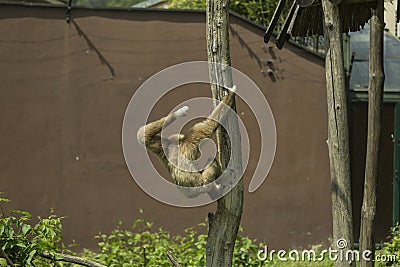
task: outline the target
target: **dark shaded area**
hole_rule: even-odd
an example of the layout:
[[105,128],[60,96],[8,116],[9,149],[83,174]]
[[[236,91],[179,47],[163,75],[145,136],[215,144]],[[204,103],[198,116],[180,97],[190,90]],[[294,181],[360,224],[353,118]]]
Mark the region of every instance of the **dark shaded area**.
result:
[[[390,227],[392,226],[393,206],[393,148],[394,120],[394,104],[387,103],[383,105],[382,118],[382,135],[381,140],[380,163],[377,203],[377,210],[375,224],[376,233],[375,238],[377,243],[384,241],[389,234]],[[352,188],[354,228],[355,243],[359,241],[360,217],[362,204],[364,181],[367,132],[368,103],[360,102],[354,102],[351,107],[351,123],[350,136]]]
[[[281,49],[286,41],[292,36],[293,37],[323,36],[323,15],[321,1],[309,0],[295,0],[292,4],[290,11],[286,16],[284,24],[279,31],[276,43],[277,48]],[[365,2],[358,2],[354,3],[350,1],[337,1],[342,17],[341,29],[343,33],[359,31],[367,22],[371,16],[371,8],[377,3],[373,1]],[[268,43],[272,34],[276,29],[277,21],[282,12],[282,5],[284,4],[284,0],[280,0],[270,24],[267,29],[264,36],[264,42]]]
[[[124,113],[130,99],[138,87],[153,74],[174,64],[196,60],[206,60],[205,31],[205,14],[201,12],[175,12],[144,10],[105,10],[73,9],[70,25],[65,22],[65,8],[33,7],[2,5],[0,11],[0,71],[1,75],[0,120],[0,188],[12,201],[12,207],[31,211],[35,215],[46,216],[52,207],[58,215],[65,216],[63,232],[67,243],[74,239],[83,246],[95,247],[93,237],[99,231],[107,232],[114,228],[120,219],[128,228],[135,218],[143,216],[173,233],[182,233],[184,228],[204,222],[208,212],[216,210],[214,205],[190,209],[166,206],[146,195],[136,184],[127,170],[122,153],[121,132]],[[265,182],[258,191],[249,195],[247,188],[257,163],[260,146],[260,132],[250,108],[240,99],[237,104],[240,116],[248,128],[252,150],[245,174],[245,205],[242,220],[246,235],[268,243],[270,249],[300,247],[326,242],[331,233],[330,183],[326,142],[326,113],[325,74],[321,59],[292,45],[287,45],[287,49],[270,51],[263,43],[263,30],[232,16],[231,58],[234,66],[248,75],[260,88],[269,102],[276,121],[278,141],[274,164]],[[151,115],[151,120],[161,117],[184,100],[200,96],[210,96],[209,85],[192,84],[180,87],[159,101]],[[263,73],[259,62],[274,60],[275,82]],[[139,214],[139,208],[144,209],[144,214]],[[166,170],[160,167],[161,174]]]
[[111,78],[114,78],[115,74],[115,70],[114,69],[111,65],[98,49],[96,47],[93,43],[75,21],[72,21],[72,23],[75,27],[78,34],[85,39],[89,48],[96,53],[101,63],[106,66],[109,70],[111,75]]

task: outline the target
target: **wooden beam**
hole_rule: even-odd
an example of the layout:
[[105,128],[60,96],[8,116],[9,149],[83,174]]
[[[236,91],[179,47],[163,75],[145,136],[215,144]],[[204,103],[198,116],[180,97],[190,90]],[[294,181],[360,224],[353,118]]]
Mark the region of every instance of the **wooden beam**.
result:
[[268,43],[270,38],[272,35],[274,31],[280,16],[283,10],[286,0],[280,0],[276,8],[270,23],[268,27],[264,36],[264,42],[267,43]]
[[[229,136],[223,127],[219,127],[216,134],[219,161],[223,170],[227,168],[229,161],[232,160],[234,168],[230,178],[226,178],[234,180],[239,177],[238,183],[224,196],[218,200],[216,214],[209,214],[209,229],[206,247],[206,267],[231,267],[232,263],[234,247],[240,223],[243,207],[243,179],[241,176],[243,172],[242,162],[241,139],[237,116],[226,116],[225,125],[229,132],[234,134]],[[215,104],[224,97],[226,87],[232,87],[233,83],[233,79],[231,69],[226,66],[231,66],[230,55],[229,26],[229,0],[207,0],[206,17],[206,27],[207,53],[209,65],[209,71],[211,83],[211,89]],[[236,105],[234,100],[231,107],[236,112]]]
[[384,82],[385,78],[384,71],[383,42],[384,44],[384,0],[378,0],[377,4],[372,10],[372,16],[370,22],[370,38],[369,61],[369,93],[367,143],[364,189],[361,215],[360,238],[360,251],[371,251],[372,253],[370,262],[361,257],[360,267],[374,267],[375,245],[375,222],[377,203],[377,197],[379,170],[380,139],[381,135],[381,113],[383,101]]
[[[334,4],[328,0],[322,0],[325,36],[326,52],[326,73],[328,116],[328,146],[330,165],[332,202],[333,236],[333,243],[334,249],[338,249],[339,241],[344,241],[339,244],[347,244],[346,249],[351,249],[353,242],[353,228],[352,209],[349,144],[349,132],[348,121],[346,80],[344,68],[342,37],[342,17],[340,13],[338,5]],[[346,267],[354,265],[346,261],[334,261],[334,267]]]
[[293,23],[296,17],[297,11],[298,13],[299,6],[296,1],[294,1],[289,12],[288,16],[287,16],[283,26],[276,40],[276,44],[279,49],[281,49],[286,41],[288,41],[290,37],[290,33],[289,31],[291,24],[293,27]]

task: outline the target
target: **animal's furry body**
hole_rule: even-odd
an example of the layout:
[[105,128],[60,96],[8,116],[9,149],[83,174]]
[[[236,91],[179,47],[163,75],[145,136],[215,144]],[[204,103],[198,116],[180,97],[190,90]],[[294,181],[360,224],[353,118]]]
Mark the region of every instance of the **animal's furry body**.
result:
[[213,181],[221,175],[222,171],[219,163],[214,159],[211,164],[202,171],[198,171],[198,167],[192,162],[197,160],[200,156],[199,146],[201,141],[207,138],[211,138],[219,126],[218,120],[221,121],[226,114],[226,105],[230,105],[234,98],[236,87],[234,86],[224,98],[220,102],[207,119],[194,125],[186,134],[175,134],[165,138],[161,138],[161,130],[169,125],[178,118],[185,116],[188,110],[186,106],[173,113],[163,118],[142,127],[138,130],[137,137],[139,142],[146,147],[146,149],[156,154],[167,168],[176,184],[183,187],[201,187],[194,190],[181,188],[181,190],[187,197],[194,197],[202,193],[220,189],[216,186],[212,187],[206,185]]

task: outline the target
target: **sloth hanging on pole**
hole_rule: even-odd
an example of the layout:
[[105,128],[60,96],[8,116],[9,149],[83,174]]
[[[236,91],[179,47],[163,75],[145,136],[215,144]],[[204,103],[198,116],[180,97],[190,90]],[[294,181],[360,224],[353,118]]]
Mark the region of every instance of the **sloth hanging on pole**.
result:
[[146,149],[157,155],[161,162],[165,165],[172,177],[174,182],[178,185],[181,192],[187,197],[195,197],[203,193],[208,193],[212,198],[220,193],[223,188],[221,185],[213,184],[207,185],[222,175],[222,171],[220,163],[215,159],[203,170],[200,172],[194,162],[200,157],[199,146],[202,140],[212,137],[217,129],[220,127],[219,121],[222,121],[228,113],[228,109],[235,96],[236,86],[231,87],[233,88],[228,88],[229,92],[214,109],[208,118],[196,124],[188,130],[186,134],[179,133],[171,135],[167,138],[162,137],[161,132],[178,118],[186,116],[189,108],[185,106],[165,117],[141,127],[137,133],[137,139]]

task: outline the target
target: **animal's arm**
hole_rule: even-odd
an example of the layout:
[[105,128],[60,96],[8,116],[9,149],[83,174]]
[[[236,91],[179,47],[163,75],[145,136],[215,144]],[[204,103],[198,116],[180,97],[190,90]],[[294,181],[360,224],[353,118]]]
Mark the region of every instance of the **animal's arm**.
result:
[[218,121],[222,121],[227,113],[226,110],[231,104],[235,96],[236,86],[232,86],[234,87],[230,88],[228,93],[221,101],[213,111],[207,119],[194,125],[189,131],[185,138],[187,140],[198,145],[203,139],[212,137],[214,133],[219,126]]
[[210,119],[218,120],[219,117],[221,121],[226,114],[227,105],[228,106],[230,106],[231,105],[235,95],[236,90],[236,86],[235,84],[232,88],[228,88],[228,93],[221,101],[209,116]]
[[137,137],[138,141],[148,149],[156,153],[163,152],[161,141],[161,133],[162,129],[170,125],[174,121],[178,118],[185,116],[188,110],[188,106],[185,106],[165,117],[153,122],[141,127],[137,133]]

